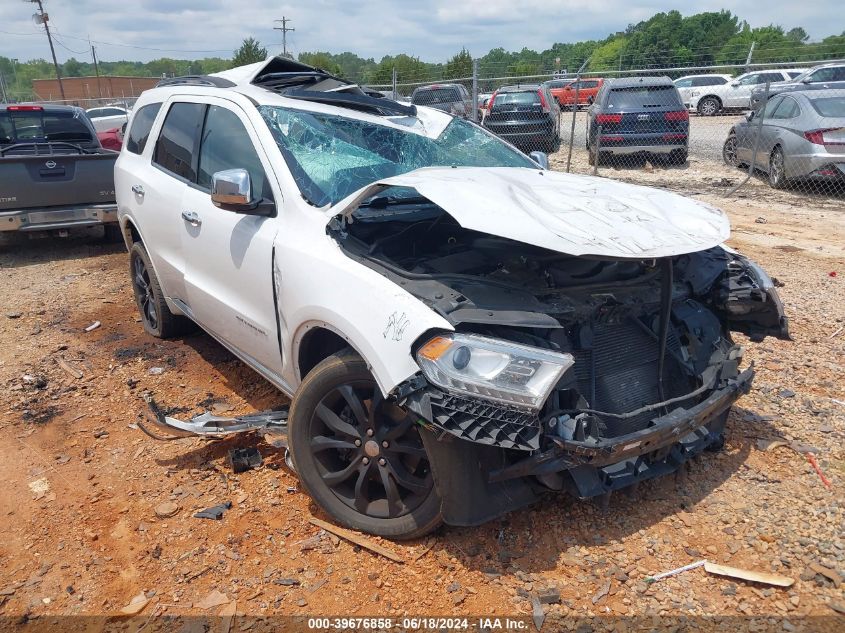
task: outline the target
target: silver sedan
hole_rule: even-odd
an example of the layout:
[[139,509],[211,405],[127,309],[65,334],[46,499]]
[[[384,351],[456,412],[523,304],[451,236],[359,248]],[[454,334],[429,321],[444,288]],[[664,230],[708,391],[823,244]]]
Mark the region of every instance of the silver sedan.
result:
[[[723,148],[723,158],[728,165],[745,166],[752,163],[767,174],[769,183],[774,188],[782,188],[792,180],[845,180],[845,90],[840,90],[791,92],[773,97],[759,115],[749,111],[745,120],[733,125]],[[755,140],[759,129],[759,141]]]

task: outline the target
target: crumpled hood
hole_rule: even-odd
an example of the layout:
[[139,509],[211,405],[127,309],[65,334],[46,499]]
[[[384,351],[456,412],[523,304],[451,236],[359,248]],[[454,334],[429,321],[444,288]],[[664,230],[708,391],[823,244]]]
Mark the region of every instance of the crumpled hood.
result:
[[654,188],[627,184],[608,179],[521,168],[427,167],[371,184],[331,208],[331,216],[341,214],[348,218],[363,201],[387,187],[410,187],[446,211],[464,228],[514,240],[574,256],[591,255],[618,258],[657,258],[699,251],[721,244],[731,235],[729,221],[724,212],[708,204]]

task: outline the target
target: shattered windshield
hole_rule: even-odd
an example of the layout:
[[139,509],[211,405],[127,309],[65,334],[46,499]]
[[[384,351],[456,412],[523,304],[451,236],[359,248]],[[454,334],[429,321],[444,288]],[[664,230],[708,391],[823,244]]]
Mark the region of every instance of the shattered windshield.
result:
[[373,182],[429,166],[515,167],[538,168],[533,161],[480,128],[460,119],[454,119],[436,139],[414,132],[360,120],[314,112],[296,110],[275,106],[261,106],[259,108],[305,198],[316,206],[334,204],[359,189]]

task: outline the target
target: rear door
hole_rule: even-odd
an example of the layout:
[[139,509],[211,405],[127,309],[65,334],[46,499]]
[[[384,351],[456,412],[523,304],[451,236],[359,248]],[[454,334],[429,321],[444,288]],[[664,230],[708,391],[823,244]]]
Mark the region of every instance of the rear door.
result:
[[281,197],[268,175],[273,173],[251,123],[239,107],[226,99],[206,99],[209,105],[204,119],[198,156],[196,185],[186,188],[179,216],[179,233],[186,260],[185,281],[188,303],[193,317],[207,330],[274,374],[281,373],[281,358],[278,340],[273,282],[273,244],[277,229],[277,218],[240,214],[219,208],[212,203],[210,195],[212,176],[217,172],[232,169],[246,169],[250,175],[253,198],[272,200],[281,208]]

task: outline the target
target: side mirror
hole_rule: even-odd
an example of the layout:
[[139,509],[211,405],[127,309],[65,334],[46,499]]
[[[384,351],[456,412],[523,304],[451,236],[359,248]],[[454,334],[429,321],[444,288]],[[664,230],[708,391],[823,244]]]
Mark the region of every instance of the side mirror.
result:
[[745,113],[745,119],[750,122],[754,117],[755,116],[755,112],[753,111],[749,111]]
[[587,101],[588,104],[591,105],[594,103],[594,97],[592,96],[588,96]]
[[534,151],[529,154],[529,157],[535,162],[544,170],[549,170],[549,162],[548,155],[541,151]]
[[808,76],[807,78],[804,78],[801,83],[805,84],[809,84],[813,82],[811,80]]
[[739,82],[732,82],[730,85],[735,88],[740,86]]
[[232,169],[214,173],[212,177],[211,198],[214,205],[222,208],[234,206],[247,207],[252,202],[250,177],[247,171],[243,169]]
[[272,202],[263,199],[253,200],[249,173],[244,169],[231,169],[214,173],[212,177],[211,194],[211,200],[214,205],[224,210],[245,214],[266,216],[273,214],[274,206]]

